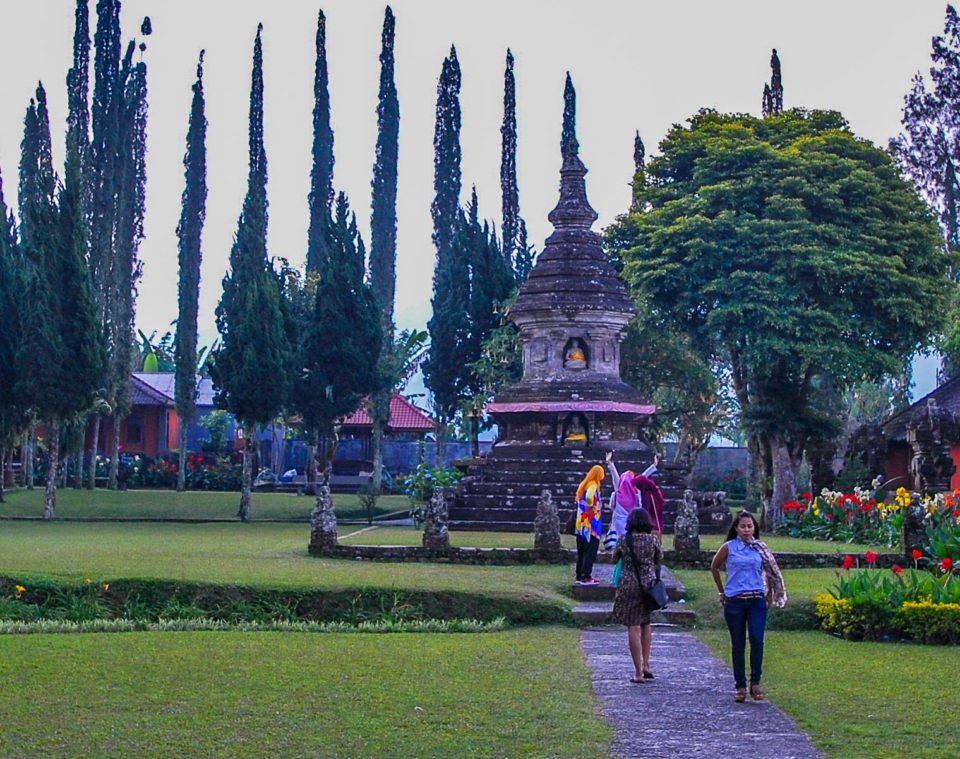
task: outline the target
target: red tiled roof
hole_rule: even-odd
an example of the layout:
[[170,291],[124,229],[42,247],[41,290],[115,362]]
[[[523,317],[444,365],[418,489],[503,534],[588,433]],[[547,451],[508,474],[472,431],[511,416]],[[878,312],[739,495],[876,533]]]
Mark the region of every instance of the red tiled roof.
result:
[[[394,393],[391,398],[390,407],[390,420],[388,424],[388,428],[395,431],[421,431],[427,432],[435,430],[435,425],[428,415],[403,398],[398,394]],[[351,426],[368,427],[372,426],[372,421],[365,407],[361,406],[359,409],[342,421],[342,426]]]

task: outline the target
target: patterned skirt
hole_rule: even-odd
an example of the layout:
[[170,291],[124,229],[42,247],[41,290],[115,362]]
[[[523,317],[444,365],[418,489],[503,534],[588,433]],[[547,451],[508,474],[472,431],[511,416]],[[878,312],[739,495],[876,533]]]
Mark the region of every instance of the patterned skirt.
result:
[[623,568],[619,585],[617,586],[612,616],[615,621],[628,627],[647,624],[651,623],[651,613],[643,607],[643,595],[632,567],[628,559]]

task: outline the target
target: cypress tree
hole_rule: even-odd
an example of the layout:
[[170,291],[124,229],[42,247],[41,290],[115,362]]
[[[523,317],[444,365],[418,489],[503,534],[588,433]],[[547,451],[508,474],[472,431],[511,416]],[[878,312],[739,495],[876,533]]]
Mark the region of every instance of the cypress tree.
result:
[[196,418],[198,300],[202,257],[201,240],[204,223],[207,192],[206,175],[206,130],[205,103],[202,80],[204,51],[200,51],[197,69],[197,78],[192,88],[193,93],[184,159],[185,179],[180,220],[177,226],[179,267],[178,298],[179,311],[176,330],[175,353],[176,410],[179,420],[178,436],[179,464],[177,489],[182,492],[185,488],[186,453],[188,425]]
[[433,242],[437,251],[433,282],[433,315],[427,326],[431,339],[430,355],[424,365],[424,380],[433,395],[440,426],[438,456],[442,459],[447,424],[455,418],[458,403],[464,391],[462,365],[459,354],[469,335],[469,321],[467,310],[469,299],[469,272],[463,246],[454,244],[460,215],[459,200],[461,185],[461,154],[460,137],[461,115],[459,101],[461,75],[455,49],[451,47],[450,55],[444,60],[438,85],[434,142],[435,154],[434,199],[431,208],[433,223]]
[[132,63],[136,43],[130,40],[121,67],[119,81],[122,85],[118,127],[117,186],[114,244],[113,284],[115,296],[112,311],[111,361],[110,372],[114,389],[114,432],[109,474],[110,487],[116,487],[119,458],[121,420],[129,413],[131,401],[130,367],[133,359],[135,332],[135,289],[142,272],[138,254],[139,246],[143,238],[143,222],[145,210],[146,168],[147,71],[145,62]]
[[514,58],[508,48],[504,76],[503,121],[501,127],[501,160],[500,175],[501,185],[503,258],[512,269],[518,285],[522,283],[527,273],[519,271],[525,266],[524,256],[520,249],[520,219],[516,161],[517,135],[514,64]]
[[379,307],[383,339],[378,369],[381,385],[371,397],[369,410],[372,421],[373,463],[372,489],[374,493],[379,493],[382,480],[383,439],[390,415],[390,402],[393,388],[398,380],[398,369],[393,358],[394,308],[396,281],[397,195],[399,123],[399,104],[394,78],[394,55],[395,19],[391,8],[386,6],[382,31],[380,61],[381,67],[377,110],[378,130],[372,185],[370,271],[371,285]]
[[27,111],[21,161],[20,203],[23,217],[23,244],[28,265],[26,307],[23,317],[23,337],[17,359],[19,374],[15,392],[34,408],[45,425],[48,439],[49,461],[44,512],[45,520],[54,517],[61,422],[87,409],[92,402],[103,360],[101,347],[97,339],[97,321],[85,257],[86,249],[78,179],[79,159],[75,148],[68,149],[66,161],[67,182],[59,191],[59,208],[55,196],[57,181],[52,165],[49,125],[45,93],[41,85]]
[[17,354],[20,345],[21,327],[20,313],[23,303],[23,269],[18,248],[13,214],[8,212],[3,193],[2,175],[0,177],[0,311],[4,316],[4,327],[0,332],[0,502],[4,501],[3,476],[6,466],[8,452],[25,426],[24,409],[15,392],[15,386],[18,375]]
[[370,284],[365,281],[365,249],[345,195],[341,191],[337,198],[330,263],[320,274],[312,316],[306,331],[297,391],[297,404],[306,428],[320,430],[328,437],[323,480],[328,483],[337,440],[337,420],[358,408],[363,397],[374,390],[378,379],[376,367],[382,339],[379,309]]
[[533,267],[535,252],[533,246],[528,243],[528,237],[526,225],[524,220],[520,218],[514,269],[516,281],[518,285],[522,284]]
[[782,113],[783,107],[783,90],[781,72],[781,64],[776,49],[773,49],[770,62],[771,68],[771,79],[770,83],[764,85],[762,104],[762,113],[764,117],[776,116]]
[[319,271],[323,269],[330,254],[332,221],[331,208],[334,199],[333,178],[334,159],[333,146],[334,136],[330,122],[330,104],[326,55],[325,33],[326,19],[321,9],[318,14],[318,22],[316,36],[316,54],[314,88],[313,131],[311,186],[308,202],[310,215],[306,267],[307,271]]
[[262,23],[258,28],[254,46],[249,121],[249,164],[248,187],[230,256],[231,271],[223,279],[223,294],[216,313],[222,344],[212,370],[219,405],[233,413],[243,428],[243,471],[241,500],[238,515],[243,521],[249,520],[252,479],[253,446],[256,427],[269,423],[282,409],[284,402],[285,371],[289,352],[280,304],[276,275],[267,259],[266,239],[267,225],[267,161],[263,143]]

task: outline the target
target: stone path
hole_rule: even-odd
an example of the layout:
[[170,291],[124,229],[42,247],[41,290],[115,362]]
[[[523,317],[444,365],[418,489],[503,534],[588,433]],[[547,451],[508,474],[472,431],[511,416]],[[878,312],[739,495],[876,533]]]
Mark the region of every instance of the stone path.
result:
[[633,671],[624,628],[586,629],[581,636],[581,646],[592,673],[593,688],[603,706],[604,716],[614,726],[615,736],[610,756],[676,759],[746,759],[822,759],[806,735],[784,714],[768,701],[733,703],[733,679],[731,670],[692,634],[673,629],[654,626],[652,664],[657,679],[641,684],[631,684],[629,678]]

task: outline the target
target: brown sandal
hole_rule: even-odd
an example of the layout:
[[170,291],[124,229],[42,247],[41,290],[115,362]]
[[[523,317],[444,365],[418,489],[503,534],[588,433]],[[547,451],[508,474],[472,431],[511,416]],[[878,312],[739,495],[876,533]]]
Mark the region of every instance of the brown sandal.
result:
[[737,703],[741,703],[745,702],[746,698],[746,688],[736,688],[734,696],[734,701]]
[[765,695],[758,682],[750,685],[750,692],[751,698],[755,701],[761,701],[765,699]]

